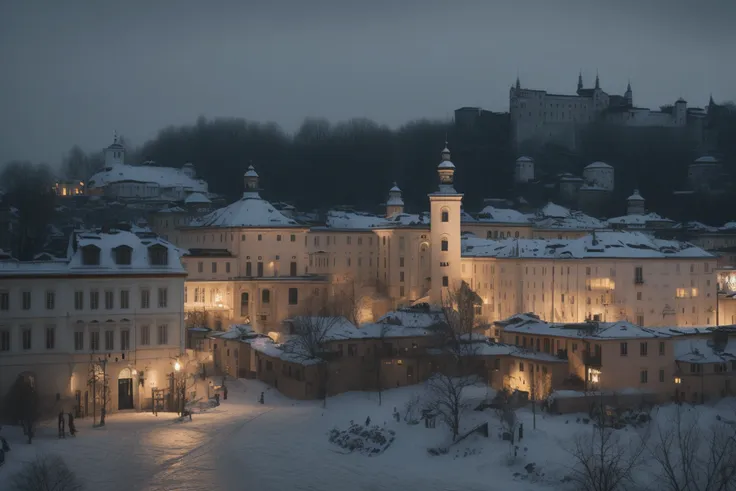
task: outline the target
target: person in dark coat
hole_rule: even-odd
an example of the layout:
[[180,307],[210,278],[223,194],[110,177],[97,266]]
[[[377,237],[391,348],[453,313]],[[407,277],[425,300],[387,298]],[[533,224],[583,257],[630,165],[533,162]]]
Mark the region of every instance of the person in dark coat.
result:
[[62,410],[59,414],[58,419],[58,436],[61,440],[61,438],[65,438],[65,415],[63,411]]
[[76,432],[75,424],[74,421],[74,417],[71,411],[68,414],[68,426],[71,436],[75,436]]

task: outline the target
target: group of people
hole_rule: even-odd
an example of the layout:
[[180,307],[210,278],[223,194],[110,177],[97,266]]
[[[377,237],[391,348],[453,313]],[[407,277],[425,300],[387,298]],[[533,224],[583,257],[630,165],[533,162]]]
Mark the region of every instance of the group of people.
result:
[[66,434],[65,423],[65,416],[68,417],[68,426],[69,432],[71,436],[75,436],[76,432],[76,429],[74,421],[74,415],[70,412],[65,414],[62,409],[58,416],[58,435],[60,439],[65,438]]

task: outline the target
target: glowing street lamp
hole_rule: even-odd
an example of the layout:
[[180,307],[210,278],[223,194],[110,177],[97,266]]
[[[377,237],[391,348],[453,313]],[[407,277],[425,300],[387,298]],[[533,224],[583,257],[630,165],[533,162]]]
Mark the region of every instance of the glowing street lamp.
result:
[[181,370],[181,366],[178,360],[177,360],[174,365],[174,368],[176,372],[179,372]]

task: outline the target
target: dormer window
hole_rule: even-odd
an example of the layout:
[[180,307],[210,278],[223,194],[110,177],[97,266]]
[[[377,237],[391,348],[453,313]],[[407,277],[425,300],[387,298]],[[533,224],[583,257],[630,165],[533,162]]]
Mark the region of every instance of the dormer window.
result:
[[158,266],[168,266],[168,248],[160,244],[156,244],[149,247],[150,264]]
[[82,261],[83,265],[100,265],[100,248],[94,245],[88,245],[83,247],[82,248]]
[[122,245],[114,249],[115,261],[117,265],[130,265],[132,257],[132,248],[128,246]]

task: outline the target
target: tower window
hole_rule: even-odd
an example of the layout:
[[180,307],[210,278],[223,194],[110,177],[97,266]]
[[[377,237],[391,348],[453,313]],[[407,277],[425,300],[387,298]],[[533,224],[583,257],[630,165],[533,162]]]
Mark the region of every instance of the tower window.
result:
[[442,279],[442,286],[444,287],[448,287],[449,285],[449,280],[448,276],[443,276]]
[[449,222],[449,212],[446,210],[442,210],[441,215],[441,221],[444,222]]
[[447,239],[442,239],[441,244],[441,251],[448,251],[448,243]]

